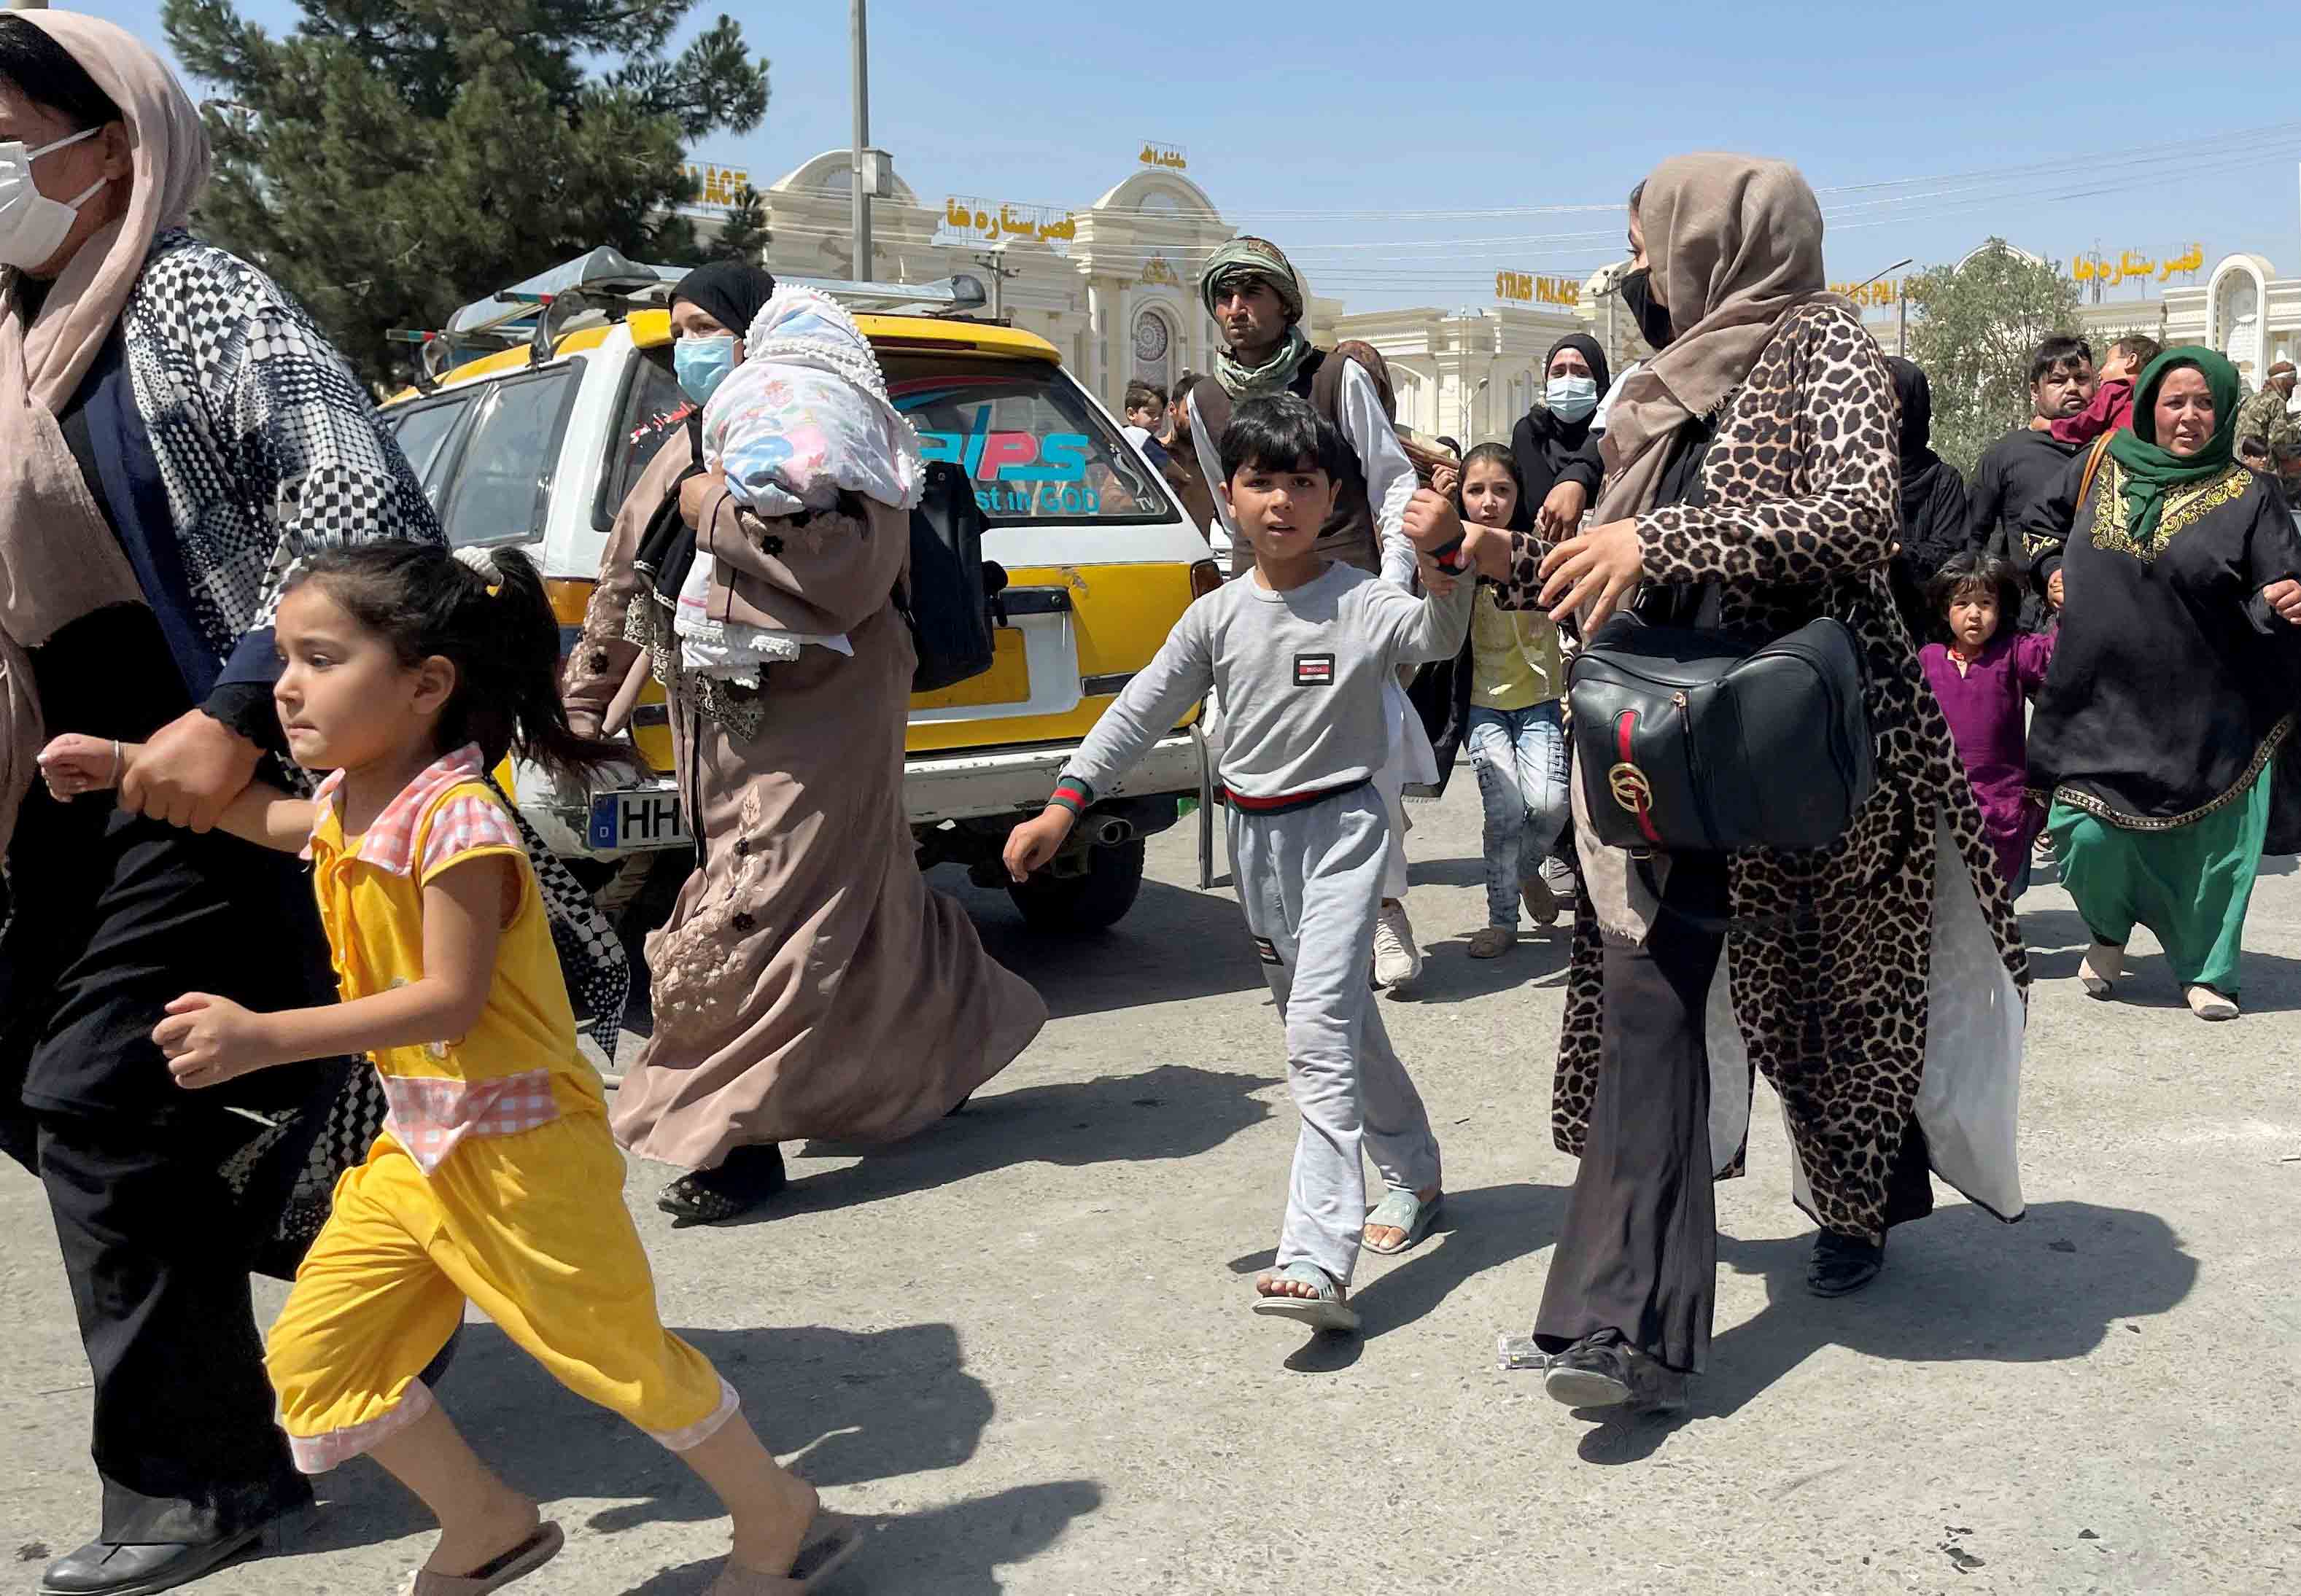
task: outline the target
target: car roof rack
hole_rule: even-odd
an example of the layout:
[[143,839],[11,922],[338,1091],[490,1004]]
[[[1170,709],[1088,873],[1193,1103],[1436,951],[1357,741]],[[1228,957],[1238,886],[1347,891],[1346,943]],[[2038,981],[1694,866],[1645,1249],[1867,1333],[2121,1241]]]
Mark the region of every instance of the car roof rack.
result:
[[[391,330],[389,339],[418,345],[417,386],[429,393],[449,369],[481,355],[528,345],[539,363],[552,358],[558,339],[581,318],[593,313],[616,322],[636,310],[661,308],[692,267],[635,263],[612,248],[602,247],[460,308],[439,330]],[[961,273],[933,283],[909,284],[800,277],[779,277],[778,285],[813,288],[855,313],[958,315],[979,309],[987,302],[984,284],[972,274]]]

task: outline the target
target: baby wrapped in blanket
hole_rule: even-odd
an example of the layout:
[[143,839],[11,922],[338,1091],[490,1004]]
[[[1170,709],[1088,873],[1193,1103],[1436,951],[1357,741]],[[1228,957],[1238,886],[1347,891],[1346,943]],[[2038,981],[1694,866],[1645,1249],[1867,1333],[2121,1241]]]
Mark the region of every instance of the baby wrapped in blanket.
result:
[[[842,489],[905,510],[920,503],[925,471],[915,431],[891,405],[875,355],[848,313],[828,297],[810,288],[785,286],[768,301],[747,334],[744,361],[722,382],[706,406],[701,425],[706,469],[724,472],[731,497],[765,520],[834,509]],[[809,644],[852,653],[846,637],[807,635],[710,620],[707,606],[715,563],[699,549],[682,589],[674,625],[686,668],[756,688],[763,664],[792,660]]]

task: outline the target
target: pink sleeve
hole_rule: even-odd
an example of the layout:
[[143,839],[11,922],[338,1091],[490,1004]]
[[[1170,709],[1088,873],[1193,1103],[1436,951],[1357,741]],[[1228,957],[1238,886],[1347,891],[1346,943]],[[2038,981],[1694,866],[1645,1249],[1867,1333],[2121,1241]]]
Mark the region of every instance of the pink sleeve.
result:
[[524,856],[524,845],[515,823],[501,804],[475,791],[450,797],[433,811],[416,874],[419,882],[426,884],[446,869],[473,855],[516,852]]
[[2121,382],[2103,382],[2084,411],[2074,416],[2053,422],[2049,433],[2061,443],[2088,444],[2103,434],[2126,423],[2121,420],[2121,413],[2129,417],[2132,387]]
[[2014,659],[2016,675],[2024,695],[2033,697],[2043,687],[2058,637],[2058,628],[2057,624],[2044,631],[2022,636],[2016,641]]

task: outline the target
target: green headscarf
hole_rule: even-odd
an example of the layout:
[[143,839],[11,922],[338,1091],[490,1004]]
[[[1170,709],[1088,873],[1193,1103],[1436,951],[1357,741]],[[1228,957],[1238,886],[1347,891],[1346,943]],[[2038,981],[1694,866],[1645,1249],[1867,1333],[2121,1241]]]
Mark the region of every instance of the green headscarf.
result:
[[[2114,434],[2107,450],[2122,470],[2121,493],[2128,513],[2129,536],[2145,547],[2155,539],[2167,492],[2217,478],[2232,468],[2234,436],[2243,389],[2237,369],[2224,356],[2205,347],[2187,346],[2165,350],[2144,370],[2136,387],[2130,428]],[[2214,405],[2214,429],[2203,449],[2183,459],[2167,452],[2156,441],[2155,408],[2159,388],[2171,371],[2192,367],[2204,374]]]

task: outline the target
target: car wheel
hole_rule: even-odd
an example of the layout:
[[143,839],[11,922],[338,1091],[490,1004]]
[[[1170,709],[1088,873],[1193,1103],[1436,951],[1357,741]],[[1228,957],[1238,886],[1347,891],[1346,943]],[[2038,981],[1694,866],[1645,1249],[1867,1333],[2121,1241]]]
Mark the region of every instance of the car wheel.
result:
[[1138,838],[1115,846],[1097,846],[1089,852],[1087,870],[1075,876],[1033,875],[1028,882],[1009,884],[1007,890],[1026,923],[1034,929],[1045,931],[1092,931],[1109,928],[1125,915],[1137,898],[1145,873],[1146,841]]

